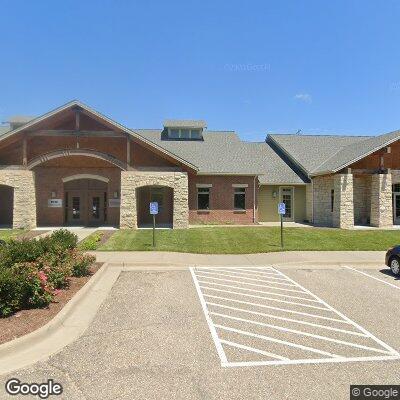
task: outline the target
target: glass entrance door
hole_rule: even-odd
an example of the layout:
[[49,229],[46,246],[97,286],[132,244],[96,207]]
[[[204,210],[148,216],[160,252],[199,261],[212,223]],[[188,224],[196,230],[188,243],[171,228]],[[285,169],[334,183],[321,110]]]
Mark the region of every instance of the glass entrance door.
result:
[[85,204],[84,199],[82,195],[79,191],[70,191],[65,193],[65,209],[66,223],[69,225],[85,225]]
[[285,205],[286,212],[283,217],[284,222],[285,221],[293,221],[293,188],[287,188],[283,187],[282,189],[281,187],[281,200]]
[[104,192],[96,191],[90,191],[88,197],[88,224],[93,226],[104,224],[105,220],[105,200],[106,196]]
[[394,223],[396,224],[400,224],[400,193],[395,193],[394,196]]

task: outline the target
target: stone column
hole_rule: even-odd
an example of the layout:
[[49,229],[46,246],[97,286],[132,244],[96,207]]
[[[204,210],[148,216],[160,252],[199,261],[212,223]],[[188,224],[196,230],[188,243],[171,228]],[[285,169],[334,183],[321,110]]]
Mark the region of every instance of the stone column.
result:
[[353,174],[335,174],[334,177],[334,196],[333,219],[333,226],[344,229],[350,229],[354,227],[354,213],[353,190]]
[[173,205],[173,229],[184,229],[188,228],[189,213],[188,200],[188,177],[187,173],[174,173],[174,182]]
[[307,183],[306,186],[306,218],[310,224],[311,223],[313,222],[313,184],[311,183]]
[[6,169],[4,170],[0,170],[0,184],[12,187],[14,189],[13,198],[13,229],[31,229],[36,227],[36,200],[35,185],[34,172],[26,170],[18,170]]
[[137,229],[137,209],[136,194],[135,173],[132,171],[121,171],[121,188],[120,221],[120,229]]
[[392,177],[390,173],[388,174],[376,174],[372,175],[371,186],[371,202],[370,225],[377,227],[393,227],[393,215],[392,192]]

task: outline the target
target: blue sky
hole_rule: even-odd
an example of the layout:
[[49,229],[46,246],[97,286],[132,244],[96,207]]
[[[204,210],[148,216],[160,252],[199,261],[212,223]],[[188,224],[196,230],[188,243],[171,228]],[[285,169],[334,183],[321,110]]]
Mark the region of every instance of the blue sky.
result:
[[1,21],[0,28],[0,120],[15,114],[39,115],[72,99],[78,99],[122,123],[134,128],[159,128],[164,118],[181,118],[206,119],[209,129],[236,130],[243,139],[262,141],[268,132],[293,132],[332,134],[379,134],[400,128],[400,4],[398,0],[272,1],[118,1],[8,1],[0,0]]

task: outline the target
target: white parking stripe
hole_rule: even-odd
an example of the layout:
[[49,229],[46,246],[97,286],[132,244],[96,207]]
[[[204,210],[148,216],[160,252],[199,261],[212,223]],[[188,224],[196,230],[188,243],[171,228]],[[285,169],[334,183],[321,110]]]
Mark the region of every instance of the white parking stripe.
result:
[[280,360],[289,360],[289,358],[281,356],[271,353],[258,349],[248,346],[240,344],[226,340],[222,339],[221,343],[229,345],[233,347],[241,349],[246,350],[259,354],[263,355]]
[[230,331],[235,333],[239,333],[243,335],[258,338],[267,341],[269,341],[300,349],[308,351],[327,356],[336,358],[341,356],[317,349],[311,347],[298,344],[270,337],[263,335],[256,334],[251,332],[240,330],[233,328],[217,324],[214,326],[223,330]]
[[293,333],[299,335],[310,337],[321,340],[328,341],[353,347],[372,351],[385,354],[392,354],[386,350],[384,350],[368,346],[361,345],[356,343],[335,339],[329,337],[318,335],[313,334],[301,331],[274,325],[246,319],[231,316],[224,314],[213,312],[209,312],[210,315],[214,315],[229,319],[248,323],[266,327],[285,332]]
[[356,336],[364,337],[368,336],[363,333],[352,331],[342,329],[309,322],[288,318],[276,316],[271,314],[253,311],[246,309],[228,306],[219,303],[215,303],[206,301],[206,304],[222,308],[229,309],[237,311],[249,313],[255,315],[263,316],[284,321],[292,322],[300,324],[328,330],[339,332]]
[[288,289],[284,288],[280,288],[272,286],[259,284],[245,283],[241,281],[234,280],[228,279],[224,279],[199,275],[197,275],[203,278],[221,281],[236,283],[250,285],[250,286],[265,287],[274,289],[279,290],[294,292],[299,293],[304,293],[304,292],[300,290]]
[[227,363],[227,358],[221,344],[217,333],[214,325],[211,319],[208,314],[207,307],[205,301],[203,297],[193,269],[191,267],[190,270],[200,301],[208,326],[219,356],[222,363]]
[[[193,280],[213,339],[221,360],[221,365],[227,367],[240,366],[272,365],[333,362],[345,362],[400,359],[400,354],[391,347],[292,279],[275,268],[248,266],[221,267],[219,271],[211,271],[211,268],[190,268]],[[325,311],[325,315],[293,310],[296,306]],[[242,350],[228,355],[236,360],[228,360],[224,350],[224,345]],[[274,286],[262,284],[270,278],[272,274],[283,282],[272,282]],[[317,353],[326,357],[312,357],[308,354],[302,356],[302,351]],[[272,306],[275,302],[287,304],[286,308]],[[305,340],[313,340],[312,347],[301,344]],[[226,321],[234,321],[234,326],[226,326]],[[270,342],[271,352],[266,348],[265,342]],[[258,359],[253,361],[251,354],[258,354]],[[256,298],[258,302],[246,301],[250,298]],[[278,326],[271,320],[282,321]],[[321,332],[314,329],[324,329],[330,332]],[[290,319],[282,313],[292,314]],[[298,350],[294,352],[290,348],[294,348]],[[229,336],[235,335],[234,340]],[[359,353],[353,353],[357,349]],[[382,353],[377,355],[372,353]],[[263,355],[266,359],[262,360]]]
[[284,297],[291,298],[318,303],[320,302],[314,299],[309,299],[302,297],[298,296],[294,296],[286,294],[276,293],[267,291],[252,289],[245,288],[238,286],[229,285],[212,282],[207,282],[199,280],[197,281],[200,283],[216,286],[225,287],[242,290],[247,291],[272,295],[280,297]]
[[[220,268],[222,269],[218,269],[218,272],[228,272],[234,274],[234,275],[249,276],[254,278],[255,277],[259,277],[259,275],[253,274],[251,273],[239,272],[235,270],[230,270],[224,269]],[[282,281],[286,281],[286,279],[280,277],[270,276],[268,276],[268,279],[270,279]],[[202,267],[200,271],[205,271],[203,270],[209,271],[213,271],[213,268]],[[272,274],[270,275],[275,275],[277,276],[277,274]]]
[[342,313],[335,309],[317,296],[313,294],[313,293],[279,271],[277,271],[278,273],[287,278],[297,286],[302,289],[313,297],[318,300],[327,307],[338,314],[341,317],[346,320],[361,331],[384,347],[394,355],[396,355],[400,357],[400,353],[398,352],[368,331],[361,326],[355,322],[353,321]]
[[221,292],[233,294],[260,299],[263,299],[292,305],[310,308],[320,310],[327,311],[331,311],[325,307],[320,307],[307,304],[303,304],[301,303],[289,301],[262,296],[244,293],[237,292],[229,290],[209,287],[204,286],[200,285],[200,288],[203,289],[211,290]]
[[348,322],[342,320],[308,313],[304,312],[300,312],[282,308],[265,305],[257,303],[250,302],[223,297],[207,294],[203,294],[203,296],[208,297],[220,299],[229,301],[234,302],[266,308],[290,313],[294,314],[323,319],[336,322],[348,324]]
[[[277,282],[269,280],[254,278],[243,277],[239,277],[240,279],[244,279],[245,281],[250,280],[250,281],[263,282],[280,285],[287,286],[297,286],[295,285],[282,282]],[[201,273],[204,274],[215,276],[221,276],[225,277],[225,276],[233,278],[238,278],[238,277],[234,275],[216,272],[210,272],[202,270]],[[241,283],[245,283],[247,282],[243,282]]]
[[377,281],[381,282],[396,289],[400,290],[400,286],[395,285],[382,279],[375,277],[362,271],[346,266],[343,267],[346,268],[350,270],[352,270],[358,273],[373,279]]

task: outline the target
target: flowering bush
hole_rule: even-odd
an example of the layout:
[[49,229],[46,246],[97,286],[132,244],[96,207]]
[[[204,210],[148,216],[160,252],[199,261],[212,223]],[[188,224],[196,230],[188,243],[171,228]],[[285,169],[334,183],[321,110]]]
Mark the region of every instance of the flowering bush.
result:
[[71,276],[85,276],[90,274],[90,266],[95,262],[95,257],[81,253],[76,247],[77,243],[77,236],[65,230],[60,230],[45,238],[19,241],[11,241],[0,247],[0,317],[5,317],[22,308],[33,308],[46,307],[53,299],[59,289],[67,287]]

